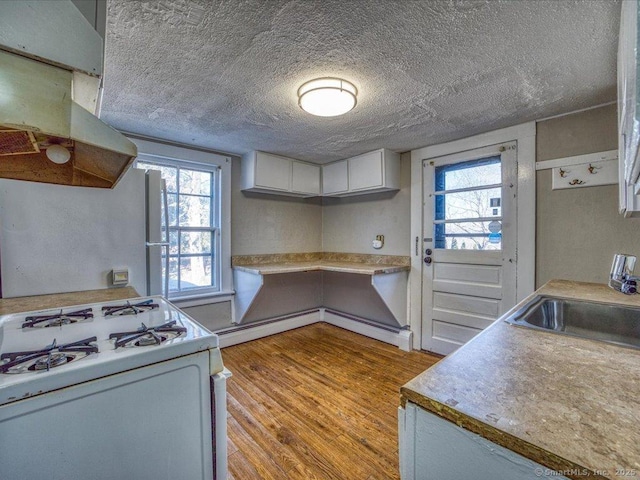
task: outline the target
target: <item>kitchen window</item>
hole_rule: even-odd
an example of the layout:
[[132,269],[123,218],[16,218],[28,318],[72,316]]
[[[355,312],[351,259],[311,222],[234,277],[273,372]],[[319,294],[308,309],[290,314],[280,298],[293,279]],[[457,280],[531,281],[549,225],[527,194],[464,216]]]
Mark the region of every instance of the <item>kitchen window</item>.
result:
[[[162,276],[167,275],[165,259],[168,253],[168,296],[173,299],[218,296],[232,293],[231,284],[229,232],[230,202],[229,186],[231,162],[229,158],[206,152],[136,140],[140,150],[135,167],[146,170],[159,170],[166,184],[166,195],[168,226],[163,225],[163,230],[168,229],[169,248],[163,248],[162,259]],[[155,149],[145,148],[146,144],[152,144]],[[163,217],[165,208],[162,204]]]

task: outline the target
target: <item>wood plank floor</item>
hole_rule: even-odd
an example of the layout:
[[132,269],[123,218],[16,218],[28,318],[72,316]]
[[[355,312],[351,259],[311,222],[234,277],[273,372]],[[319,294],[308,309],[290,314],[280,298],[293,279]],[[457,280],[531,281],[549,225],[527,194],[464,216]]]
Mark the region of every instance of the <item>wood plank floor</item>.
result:
[[239,480],[262,479],[319,479],[377,480],[398,478],[397,410],[400,386],[436,362],[440,358],[420,352],[404,352],[397,348],[325,323],[319,323],[269,337],[223,349],[223,361],[234,375],[228,382],[229,479]]

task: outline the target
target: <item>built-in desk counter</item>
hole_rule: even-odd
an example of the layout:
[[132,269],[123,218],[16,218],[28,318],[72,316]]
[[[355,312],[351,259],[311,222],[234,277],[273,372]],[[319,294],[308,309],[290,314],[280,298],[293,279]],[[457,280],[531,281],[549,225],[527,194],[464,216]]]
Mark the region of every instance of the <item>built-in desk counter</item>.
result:
[[233,267],[237,270],[244,271],[250,273],[262,275],[280,274],[313,271],[327,271],[368,275],[386,274],[410,270],[410,266],[406,265],[391,265],[371,264],[341,261],[334,261],[319,260],[315,261],[309,261],[282,263],[255,265],[237,265]]
[[407,322],[407,287],[410,257],[332,253],[305,253],[301,254],[281,254],[234,257],[232,261],[236,294],[234,298],[235,322],[242,325],[281,318],[313,311],[338,315],[351,321],[368,322],[372,325],[408,337]]

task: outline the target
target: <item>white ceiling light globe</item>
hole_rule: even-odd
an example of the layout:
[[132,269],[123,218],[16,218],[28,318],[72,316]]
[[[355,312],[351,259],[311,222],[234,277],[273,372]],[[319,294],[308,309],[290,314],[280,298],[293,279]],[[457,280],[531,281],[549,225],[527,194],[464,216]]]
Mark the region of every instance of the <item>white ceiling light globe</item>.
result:
[[305,83],[298,89],[299,105],[302,109],[311,114],[318,116],[328,117],[342,115],[353,109],[357,103],[357,88],[351,83],[342,79],[329,77],[325,78],[315,79]]
[[46,152],[46,156],[53,162],[57,164],[64,164],[70,160],[71,154],[69,150],[63,146],[58,144],[54,144],[47,147]]

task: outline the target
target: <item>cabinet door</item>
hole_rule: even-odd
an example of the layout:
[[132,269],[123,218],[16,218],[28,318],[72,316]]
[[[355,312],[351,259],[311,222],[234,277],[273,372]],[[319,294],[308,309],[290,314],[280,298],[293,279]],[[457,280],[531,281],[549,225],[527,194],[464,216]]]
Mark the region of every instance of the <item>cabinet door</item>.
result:
[[292,160],[263,152],[256,152],[255,186],[275,190],[290,191],[290,184]]
[[348,179],[348,171],[347,160],[341,161],[322,166],[323,190],[322,188],[323,194],[332,194],[346,192],[349,186]]
[[375,151],[348,159],[349,177],[349,186],[351,191],[380,187],[383,186],[383,164],[382,151]]
[[293,161],[292,166],[292,183],[291,188],[292,192],[316,195],[320,195],[320,167],[299,162]]

